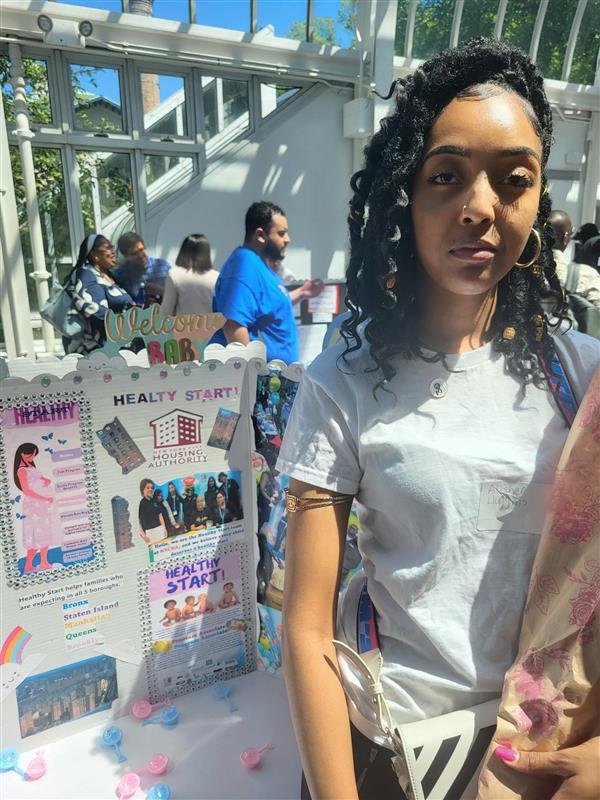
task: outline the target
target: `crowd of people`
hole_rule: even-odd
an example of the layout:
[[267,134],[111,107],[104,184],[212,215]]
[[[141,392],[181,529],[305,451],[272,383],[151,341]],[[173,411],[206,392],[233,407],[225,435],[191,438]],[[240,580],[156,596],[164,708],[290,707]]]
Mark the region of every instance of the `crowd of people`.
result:
[[[129,231],[119,237],[117,248],[104,235],[91,233],[81,244],[77,261],[65,283],[66,291],[81,322],[81,330],[69,337],[63,336],[64,353],[88,354],[106,342],[105,317],[108,309],[118,313],[134,306],[144,308],[160,302],[163,315],[223,313],[227,320],[224,328],[215,335],[214,341],[224,344],[234,341],[245,343],[260,338],[265,342],[268,360],[280,359],[288,363],[299,359],[296,328],[292,306],[305,298],[315,297],[323,291],[324,283],[319,279],[305,280],[301,286],[288,290],[285,286],[295,280],[293,273],[283,267],[286,248],[290,241],[287,219],[282,209],[271,202],[261,201],[252,204],[246,213],[244,244],[235,249],[219,272],[213,268],[210,241],[202,234],[191,234],[184,239],[174,265],[163,259],[150,256],[140,235]],[[140,349],[144,343],[135,340],[131,348]],[[117,264],[117,249],[122,257]]]

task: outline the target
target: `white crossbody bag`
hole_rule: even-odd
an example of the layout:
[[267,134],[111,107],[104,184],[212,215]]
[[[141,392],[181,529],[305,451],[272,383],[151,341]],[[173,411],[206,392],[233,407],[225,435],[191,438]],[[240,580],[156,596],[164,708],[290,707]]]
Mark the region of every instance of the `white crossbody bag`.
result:
[[[393,722],[379,677],[384,660],[379,645],[375,612],[364,581],[357,609],[357,652],[342,641],[334,641],[351,717],[355,721],[362,716],[359,728],[391,751],[391,762],[402,790],[410,800],[475,800],[477,793],[477,784],[482,761],[494,734],[500,697],[467,709],[416,722],[397,725]],[[374,713],[367,720],[359,709],[364,707],[365,696]]]

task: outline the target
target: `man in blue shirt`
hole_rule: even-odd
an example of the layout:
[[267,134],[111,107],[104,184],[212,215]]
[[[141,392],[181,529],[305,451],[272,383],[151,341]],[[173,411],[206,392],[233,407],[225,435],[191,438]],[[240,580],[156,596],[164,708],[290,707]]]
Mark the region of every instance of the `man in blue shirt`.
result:
[[144,243],[140,235],[135,232],[131,231],[121,235],[118,241],[118,248],[123,257],[118,266],[113,270],[112,274],[118,284],[128,292],[136,304],[145,307],[162,300],[166,277],[171,267],[170,263],[164,259],[150,257],[147,253]]
[[222,267],[216,285],[212,311],[223,313],[227,320],[223,328],[214,335],[211,341],[223,344],[236,341],[246,344],[251,340],[262,339],[266,346],[268,360],[279,359],[289,364],[299,359],[297,332],[289,293],[282,281],[266,263],[266,259],[282,260],[290,240],[286,216],[281,208],[267,201],[252,203],[246,214],[244,244],[233,252]]

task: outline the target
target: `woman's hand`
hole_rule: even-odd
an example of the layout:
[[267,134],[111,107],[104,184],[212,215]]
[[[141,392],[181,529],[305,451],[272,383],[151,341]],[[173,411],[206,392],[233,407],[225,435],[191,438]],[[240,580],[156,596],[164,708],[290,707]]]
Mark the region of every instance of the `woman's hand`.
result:
[[549,752],[515,751],[508,747],[497,748],[496,753],[508,766],[516,771],[526,774],[545,776],[556,776],[564,779],[551,800],[597,800],[600,796],[600,737],[595,737],[580,745],[562,750]]

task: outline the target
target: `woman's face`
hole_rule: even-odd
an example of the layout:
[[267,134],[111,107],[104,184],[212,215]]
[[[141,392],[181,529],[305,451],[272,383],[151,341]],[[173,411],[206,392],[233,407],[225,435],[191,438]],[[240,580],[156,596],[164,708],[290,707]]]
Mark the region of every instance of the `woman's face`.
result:
[[196,498],[196,509],[201,512],[204,508],[204,499],[202,495],[198,495]]
[[105,272],[111,270],[116,265],[116,250],[113,244],[108,243],[104,243],[98,248],[93,250],[90,254],[90,261],[99,269]]
[[208,480],[207,484],[207,488],[213,491],[216,487],[216,482],[214,478],[212,477],[211,476]]
[[412,222],[418,258],[424,274],[424,288],[435,286],[456,295],[479,295],[488,292],[508,273],[523,251],[535,221],[540,197],[541,175],[541,143],[518,98],[500,89],[498,93],[487,98],[454,99],[442,112],[432,127],[425,143],[422,164],[415,178],[411,207]]
[[168,486],[168,490],[169,494],[174,495],[176,492],[175,486],[173,483],[169,483]]
[[38,452],[36,449],[34,452],[28,453],[22,453],[21,456],[21,462],[27,465],[31,465],[35,458]]

